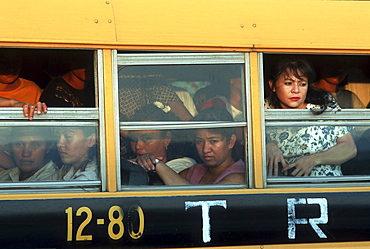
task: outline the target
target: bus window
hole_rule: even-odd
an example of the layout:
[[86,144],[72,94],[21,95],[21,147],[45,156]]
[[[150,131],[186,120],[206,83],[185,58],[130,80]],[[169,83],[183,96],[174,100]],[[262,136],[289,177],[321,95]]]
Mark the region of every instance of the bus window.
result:
[[[120,130],[121,180],[123,185],[143,185],[158,182],[167,185],[173,184],[167,179],[161,179],[160,168],[154,176],[156,181],[152,180],[153,175],[151,165],[147,169],[142,161],[144,156],[154,159],[165,159],[166,167],[173,169],[172,173],[180,173],[193,165],[206,163],[208,159],[202,160],[201,154],[197,152],[194,137],[189,137],[189,130],[202,128],[207,129],[218,128],[235,130],[235,143],[232,147],[240,153],[240,157],[245,163],[244,142],[244,129],[247,118],[245,62],[244,54],[142,54],[119,54],[117,69]],[[130,175],[137,174],[136,170],[141,171],[145,177],[138,177],[140,184],[132,183]],[[158,144],[145,151],[144,144],[149,145],[153,141]],[[167,161],[171,161],[175,158],[176,166],[167,165]],[[218,116],[217,110],[221,110],[226,115]],[[143,167],[131,165],[139,162]],[[176,181],[174,185],[184,185]],[[212,115],[204,115],[204,113],[212,113]],[[164,173],[161,178],[168,177]],[[174,148],[177,153],[172,153]]]
[[0,92],[0,96],[6,98],[15,99],[22,102],[34,104],[38,101],[44,102],[50,107],[95,107],[94,61],[93,57],[94,55],[93,51],[81,50],[28,49],[0,48],[0,75],[14,75],[13,84],[9,85]]
[[[33,121],[25,122],[21,108],[1,108],[1,119],[7,121],[0,123],[0,130],[0,159],[0,188],[9,191],[26,190],[30,189],[42,192],[62,188],[68,191],[98,191],[105,188],[101,185],[104,180],[104,159],[100,157],[103,148],[100,142],[99,111],[97,107],[99,97],[97,89],[102,87],[102,82],[98,83],[97,74],[94,69],[99,67],[99,52],[89,50],[45,49],[7,48],[0,48],[0,74],[9,71],[11,67],[18,70],[10,73],[17,77],[14,83],[19,87],[14,89],[14,99],[20,98],[21,102],[33,103],[37,101],[47,102],[49,113],[41,115],[35,115]],[[38,92],[34,101],[22,99],[23,86],[28,93]],[[3,95],[0,90],[0,96],[8,97],[11,95]],[[69,107],[80,107],[72,111]],[[3,91],[7,94],[12,91]],[[9,66],[4,66],[6,61]]]
[[[237,138],[237,130],[234,126],[227,128],[209,128],[186,130],[167,129],[157,130],[132,130],[128,131],[128,140],[127,149],[130,153],[121,158],[121,177],[122,185],[191,185],[220,183],[227,184],[240,184],[245,182],[244,141]],[[207,172],[213,169],[222,170],[222,175],[213,179]],[[237,175],[227,178],[226,176],[233,173]],[[158,162],[154,159],[160,159]]]
[[[266,126],[265,131],[266,142],[265,147],[266,156],[265,160],[267,183],[271,184],[293,182],[297,183],[306,182],[314,182],[361,181],[362,178],[347,178],[351,176],[365,176],[369,173],[367,169],[369,152],[368,145],[369,141],[368,122],[366,106],[369,101],[369,94],[370,81],[366,80],[366,66],[370,58],[368,56],[332,55],[269,54],[264,56],[264,77]],[[361,91],[351,91],[346,87],[351,84],[354,90],[361,89],[367,93],[361,95]],[[367,82],[360,85],[353,81]],[[304,180],[302,176],[308,176]]]

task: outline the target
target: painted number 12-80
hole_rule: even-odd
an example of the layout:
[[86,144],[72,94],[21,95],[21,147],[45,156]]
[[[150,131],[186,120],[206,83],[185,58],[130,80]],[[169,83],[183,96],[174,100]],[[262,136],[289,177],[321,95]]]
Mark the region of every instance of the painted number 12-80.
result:
[[[124,234],[125,227],[124,226],[124,213],[121,207],[117,206],[111,206],[108,211],[108,217],[109,221],[108,226],[108,234],[111,239],[116,240],[121,239]],[[129,225],[128,229],[129,235],[132,239],[139,239],[143,235],[144,227],[144,214],[142,208],[139,206],[134,206],[130,208],[128,214],[128,218],[127,222]],[[93,218],[91,209],[85,206],[86,207],[81,207],[76,211],[75,216],[81,216],[84,212],[86,216],[84,221],[78,226],[75,237],[75,241],[91,241],[94,235],[89,235],[83,234],[83,231],[87,225],[89,225]],[[73,241],[73,225],[74,227],[73,218],[73,210],[71,206],[64,210],[67,215],[67,241]],[[134,231],[134,224],[131,224],[135,221],[129,219],[136,214],[138,217],[138,227],[137,231]],[[95,220],[97,225],[104,225],[106,219],[102,218],[99,218]]]

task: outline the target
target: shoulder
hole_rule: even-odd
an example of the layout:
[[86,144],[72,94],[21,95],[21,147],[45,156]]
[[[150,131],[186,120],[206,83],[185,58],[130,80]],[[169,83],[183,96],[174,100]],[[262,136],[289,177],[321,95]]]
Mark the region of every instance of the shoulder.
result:
[[[341,109],[341,108],[334,97],[329,93],[328,92],[325,96],[326,99],[328,104],[327,105],[327,110],[332,111],[340,111]],[[324,108],[324,106],[316,104],[308,103],[306,107],[306,109],[313,110],[317,110],[317,111],[325,109]]]
[[67,82],[62,78],[61,77],[58,77],[54,78],[49,82],[45,88],[44,92],[46,90],[48,90],[54,89],[58,86],[68,87],[69,86]]
[[31,87],[33,88],[41,91],[40,87],[34,82],[23,78],[19,78],[21,83],[21,86],[19,87],[25,87],[29,88]]

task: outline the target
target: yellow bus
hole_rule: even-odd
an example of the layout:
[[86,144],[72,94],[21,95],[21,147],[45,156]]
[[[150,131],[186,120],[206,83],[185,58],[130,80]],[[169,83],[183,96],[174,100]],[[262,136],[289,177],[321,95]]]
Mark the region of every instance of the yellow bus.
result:
[[[62,160],[68,153],[61,148],[62,130],[93,130],[95,141],[87,147],[94,149],[95,177],[88,176],[89,164],[84,166],[83,177],[41,180],[10,180],[0,182],[0,223],[0,245],[5,248],[114,248],[202,248],[207,247],[234,248],[367,248],[370,244],[370,207],[369,144],[370,112],[366,109],[370,104],[370,35],[368,31],[370,1],[329,1],[219,0],[157,1],[109,0],[49,1],[1,0],[0,51],[12,51],[22,56],[22,68],[18,77],[35,82],[43,92],[40,100],[47,103],[49,113],[35,116],[31,121],[25,118],[20,107],[0,107],[0,126],[2,155],[13,160],[12,168],[2,161],[0,176],[18,168],[15,155],[18,138],[28,130],[52,131],[47,152],[58,172],[69,163]],[[125,164],[135,159],[133,134],[138,131],[170,131],[173,135],[170,145],[197,164],[202,163],[189,133],[210,128],[237,130],[238,155],[245,165],[245,181],[235,184],[198,184],[191,186],[166,186],[154,172],[145,172],[144,183]],[[341,176],[334,175],[297,177],[283,175],[271,176],[267,158],[267,139],[271,130],[295,131],[308,127],[346,127],[356,146],[354,158],[338,163]],[[339,89],[354,96],[359,105],[339,108],[316,115],[307,110],[265,109],[265,100],[270,93],[268,72],[280,59],[305,58],[319,74],[319,67],[345,62],[346,76]],[[79,100],[74,99],[75,89],[43,99],[48,87],[72,69],[70,64],[84,63],[84,86],[76,90]],[[212,97],[223,101],[224,108],[235,114],[232,121],[212,120],[192,121]],[[135,119],[136,111],[147,104],[154,104],[165,112],[176,113],[177,120],[157,120]],[[232,93],[230,84],[233,78],[240,79],[239,91]],[[65,104],[57,105],[55,100],[63,100]],[[239,102],[236,107],[231,104],[235,99]]]

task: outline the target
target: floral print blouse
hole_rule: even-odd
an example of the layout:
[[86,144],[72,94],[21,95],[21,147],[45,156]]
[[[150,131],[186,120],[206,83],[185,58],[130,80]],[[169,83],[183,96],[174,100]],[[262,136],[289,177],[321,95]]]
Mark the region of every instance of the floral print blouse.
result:
[[[273,142],[278,145],[283,154],[284,157],[287,164],[291,164],[298,158],[302,156],[308,155],[327,150],[337,144],[337,138],[341,137],[348,133],[353,127],[339,126],[307,126],[309,127],[273,128],[269,128],[266,130],[267,142]],[[312,170],[308,176],[342,176],[341,165],[317,165]]]
[[[274,142],[281,150],[287,164],[290,164],[297,160],[299,157],[316,153],[329,149],[337,144],[337,139],[343,136],[352,130],[354,127],[342,126],[308,126],[306,127],[288,127],[278,128],[274,127],[266,129],[266,136],[267,142]],[[342,176],[341,165],[317,165],[312,170],[308,176]],[[339,106],[334,100],[328,108],[328,110],[335,111],[340,110]],[[320,108],[318,105],[308,104],[305,109]],[[271,108],[267,105],[265,105],[266,108]]]

